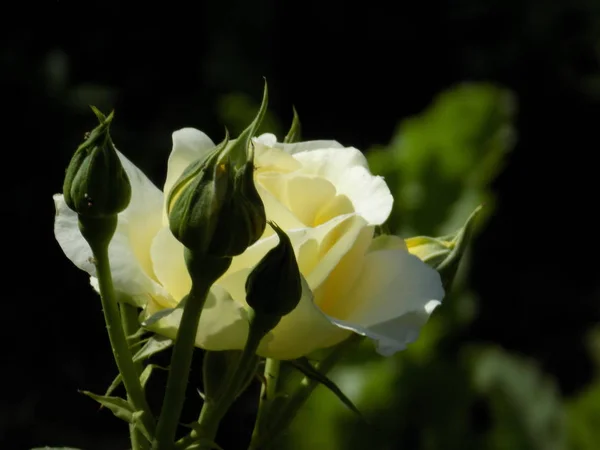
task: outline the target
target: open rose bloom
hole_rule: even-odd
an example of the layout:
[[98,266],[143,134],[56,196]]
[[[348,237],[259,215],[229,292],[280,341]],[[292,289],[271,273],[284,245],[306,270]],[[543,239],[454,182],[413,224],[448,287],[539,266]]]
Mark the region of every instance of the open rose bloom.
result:
[[[400,350],[416,338],[421,327],[445,295],[438,273],[409,252],[403,239],[392,236],[374,237],[374,227],[383,223],[391,212],[393,199],[384,180],[370,173],[365,157],[356,148],[346,148],[334,141],[313,141],[290,144],[278,143],[274,135],[265,134],[253,140],[255,147],[255,181],[269,220],[276,222],[290,237],[303,278],[303,295],[297,308],[283,319],[262,341],[258,354],[279,359],[297,358],[315,350],[337,344],[353,333],[363,334],[375,342],[379,353],[388,355]],[[132,186],[131,204],[119,216],[118,227],[108,250],[115,289],[143,309],[142,320],[166,309],[176,309],[149,325],[154,332],[175,338],[182,311],[176,307],[192,286],[184,261],[184,248],[171,234],[165,209],[166,195],[187,166],[213,147],[214,143],[203,133],[195,129],[187,128],[173,133],[173,149],[168,162],[168,171],[163,193],[130,161],[119,154]],[[234,258],[229,269],[212,287],[202,314],[196,338],[196,345],[208,350],[243,349],[248,334],[248,307],[245,301],[245,281],[251,270],[279,240],[268,225],[263,237],[239,256]],[[97,286],[91,250],[78,229],[77,215],[66,206],[62,195],[55,195],[56,212],[55,231],[56,237],[67,257],[78,267],[91,275],[92,286]]]

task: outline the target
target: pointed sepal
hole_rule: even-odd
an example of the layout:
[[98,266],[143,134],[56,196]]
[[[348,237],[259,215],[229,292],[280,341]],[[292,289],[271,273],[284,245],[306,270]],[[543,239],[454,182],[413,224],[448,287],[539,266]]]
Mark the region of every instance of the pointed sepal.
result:
[[366,421],[362,414],[354,404],[333,381],[311,364],[308,359],[303,357],[298,359],[288,361],[295,368],[298,370],[308,378],[321,384],[331,391],[342,403],[361,418],[365,423]]
[[300,141],[301,137],[301,125],[299,117],[294,106],[293,111],[293,118],[292,123],[288,132],[284,139],[284,143],[295,143]]

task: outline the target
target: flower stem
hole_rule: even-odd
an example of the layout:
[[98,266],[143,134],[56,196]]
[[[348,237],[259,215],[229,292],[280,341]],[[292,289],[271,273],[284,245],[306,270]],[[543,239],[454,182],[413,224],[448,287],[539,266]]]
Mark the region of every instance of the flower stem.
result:
[[252,436],[252,441],[256,441],[263,432],[267,425],[269,410],[276,395],[277,385],[280,369],[280,361],[272,358],[267,358],[265,364],[264,376],[265,378],[261,391],[257,416]]
[[[215,440],[219,424],[237,397],[241,388],[248,376],[248,372],[251,368],[255,367],[253,363],[256,351],[263,336],[250,332],[245,346],[235,371],[230,372],[231,375],[225,385],[222,396],[214,402],[207,400],[201,412],[198,422],[199,428],[203,433],[199,436],[208,443]],[[212,447],[202,447],[201,445],[200,450],[208,450]]]
[[[317,386],[319,382],[308,377],[304,377],[283,407],[276,415],[271,415],[269,425],[264,434],[256,436],[254,434],[250,447],[251,450],[265,449],[271,448],[277,438],[282,432],[286,430],[297,414],[299,410],[306,401]],[[334,350],[324,359],[316,365],[316,369],[325,375],[340,359],[349,350],[357,346],[364,337],[354,334],[333,349]]]
[[121,317],[115,295],[113,286],[108,253],[108,245],[94,245],[94,241],[90,242],[95,262],[102,304],[108,334],[116,364],[121,375],[129,400],[136,411],[143,411],[141,418],[142,424],[150,435],[153,434],[155,423],[140,383],[138,371],[133,361],[132,356],[121,321]]
[[248,379],[250,372],[256,367],[255,363],[255,354],[261,340],[264,336],[264,333],[252,327],[252,318],[248,338],[235,370],[230,372],[219,397],[215,399],[207,398],[202,408],[198,422],[198,426],[187,436],[179,440],[176,444],[176,448],[180,449],[184,449],[196,442],[201,443],[197,450],[209,450],[213,448],[212,444],[215,440],[219,425],[221,421],[235,400]]
[[[138,342],[139,338],[135,337],[131,338],[139,331],[138,311],[136,307],[124,302],[119,302],[122,326],[129,343],[130,348]],[[132,446],[132,450],[149,450],[149,444],[139,429],[133,424],[129,424],[130,438]],[[138,377],[140,376],[142,369],[142,361],[134,362],[134,366]],[[132,402],[129,394],[128,396],[128,401]]]
[[192,288],[187,297],[177,335],[175,340],[165,394],[154,442],[152,448],[156,450],[168,449],[172,448],[185,398],[185,394],[195,345],[195,340],[202,309],[210,289],[211,284],[193,284]]

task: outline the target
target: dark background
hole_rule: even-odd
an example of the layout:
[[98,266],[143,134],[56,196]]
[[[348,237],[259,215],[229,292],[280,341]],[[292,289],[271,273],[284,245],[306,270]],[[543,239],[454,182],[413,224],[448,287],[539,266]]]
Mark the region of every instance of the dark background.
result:
[[[598,275],[598,164],[600,113],[599,30],[598,1],[468,0],[449,2],[397,2],[395,7],[377,3],[261,1],[204,2],[181,7],[172,3],[149,6],[90,4],[87,10],[60,1],[33,6],[29,12],[4,14],[0,50],[0,71],[3,117],[2,161],[4,194],[2,325],[3,330],[2,389],[0,396],[0,449],[22,449],[46,445],[65,445],[89,449],[126,448],[123,425],[76,391],[103,392],[115,374],[99,304],[85,274],[75,269],[62,253],[53,236],[53,193],[59,192],[70,155],[95,121],[86,104],[117,110],[112,134],[117,145],[161,187],[173,129],[195,125],[218,142],[224,131],[218,113],[220,97],[240,91],[259,101],[264,77],[269,81],[270,108],[287,128],[294,104],[301,115],[304,139],[329,138],[363,149],[388,142],[399,119],[420,112],[438,92],[461,81],[489,81],[510,88],[518,99],[517,145],[493,187],[499,204],[486,229],[475,243],[470,281],[482,300],[477,318],[457,341],[486,340],[533,358],[555,378],[564,396],[576,395],[592,378],[592,363],[583,346],[583,336],[599,319],[600,286]],[[231,431],[221,442],[234,442]],[[248,415],[240,408],[234,419]]]

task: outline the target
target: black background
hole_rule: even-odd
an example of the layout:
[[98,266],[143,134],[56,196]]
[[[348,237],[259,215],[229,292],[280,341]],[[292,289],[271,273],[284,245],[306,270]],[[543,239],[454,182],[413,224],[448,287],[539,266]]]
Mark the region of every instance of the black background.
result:
[[[84,133],[94,124],[94,116],[75,102],[72,88],[86,84],[103,85],[111,90],[97,102],[101,109],[116,108],[113,139],[160,187],[173,129],[194,125],[219,141],[224,129],[214,113],[219,96],[239,90],[259,100],[265,76],[271,93],[270,108],[288,124],[293,104],[301,114],[304,139],[329,138],[360,148],[388,142],[399,119],[420,112],[439,91],[462,81],[490,81],[511,88],[518,98],[517,147],[493,187],[499,198],[498,208],[487,229],[475,243],[471,282],[482,299],[479,317],[461,340],[488,340],[533,357],[558,380],[562,392],[569,396],[582,388],[592,375],[592,365],[583,348],[583,334],[599,320],[598,241],[598,130],[600,126],[599,19],[596,2],[468,0],[449,2],[397,2],[394,7],[378,2],[279,2],[267,0],[148,5],[91,3],[84,8],[59,1],[27,6],[30,10],[4,13],[0,49],[2,125],[3,243],[2,310],[3,349],[0,403],[0,448],[23,449],[43,445],[68,445],[87,449],[126,448],[122,425],[107,413],[99,412],[77,389],[102,392],[115,374],[98,301],[89,287],[87,275],[73,268],[54,240],[52,194],[60,191],[65,167]],[[68,76],[62,84],[51,83],[49,61],[68,60]],[[223,444],[246,438],[238,422],[239,437],[224,432],[220,439]],[[230,420],[248,416],[242,403]]]

